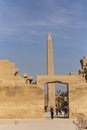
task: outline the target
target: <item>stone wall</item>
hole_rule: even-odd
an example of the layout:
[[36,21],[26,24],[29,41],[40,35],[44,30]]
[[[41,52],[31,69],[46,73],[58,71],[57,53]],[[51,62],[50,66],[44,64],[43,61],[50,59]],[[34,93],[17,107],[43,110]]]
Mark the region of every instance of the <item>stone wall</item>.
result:
[[43,75],[37,76],[37,82],[39,86],[40,84],[43,88],[44,84],[45,84],[49,82],[52,83],[56,82],[57,84],[57,82],[63,84],[67,84],[68,86],[69,102],[69,118],[71,118],[75,115],[74,114],[79,112],[80,113],[85,113],[83,114],[87,115],[87,99],[86,101],[87,95],[87,84],[85,79],[81,74],[71,73],[68,75],[64,75],[48,76],[41,76]]
[[44,99],[43,95],[43,91],[40,89],[35,85],[26,85],[28,86],[23,87],[25,86],[16,86],[12,88],[8,87],[3,88],[0,92],[0,118],[39,118],[43,117],[43,111],[44,107],[43,109],[44,104],[43,99]]
[[37,86],[37,84],[27,84],[25,80],[26,79],[19,75],[18,70],[15,66],[15,64],[7,60],[0,60],[0,118],[39,118],[43,117],[44,109],[44,93],[42,89]]
[[87,73],[87,65],[86,60],[87,58],[85,56],[84,60],[81,60],[81,62],[84,67],[82,65],[82,68],[79,72],[78,74],[74,73],[70,73],[69,75],[56,75],[52,76],[44,75],[46,76],[41,75],[37,76],[37,80],[35,85],[35,83],[28,84],[26,83],[26,79],[19,75],[18,70],[15,66],[15,64],[6,60],[0,60],[0,118],[40,118],[44,116],[44,85],[47,83],[53,83],[58,82],[62,84],[66,84],[68,85],[69,101],[69,116],[70,118],[74,116],[74,113],[80,112],[78,113],[85,113],[83,114],[87,115],[87,81],[86,77]]
[[87,83],[83,82],[79,82],[81,81],[78,82],[74,84],[75,83],[70,83],[69,86],[69,103],[70,117],[73,117],[74,115],[74,113],[85,113],[83,114],[87,115],[87,99],[86,101],[87,95]]

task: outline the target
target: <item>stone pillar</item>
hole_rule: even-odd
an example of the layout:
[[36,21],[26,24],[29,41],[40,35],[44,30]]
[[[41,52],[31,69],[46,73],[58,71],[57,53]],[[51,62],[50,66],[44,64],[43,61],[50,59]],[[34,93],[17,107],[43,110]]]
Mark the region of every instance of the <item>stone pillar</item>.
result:
[[[53,54],[52,41],[51,35],[49,32],[47,42],[47,73],[49,76],[53,76],[54,74],[54,65],[53,58]],[[48,83],[48,110],[50,107],[51,106],[55,107],[55,84],[53,83]]]

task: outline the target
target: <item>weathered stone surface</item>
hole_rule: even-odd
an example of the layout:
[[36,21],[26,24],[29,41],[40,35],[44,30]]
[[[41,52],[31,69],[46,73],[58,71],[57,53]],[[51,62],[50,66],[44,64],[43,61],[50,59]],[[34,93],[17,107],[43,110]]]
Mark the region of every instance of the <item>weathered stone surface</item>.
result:
[[80,60],[81,66],[82,67],[80,71],[79,69],[79,74],[81,74],[85,79],[87,83],[87,57],[82,57],[84,58]]
[[39,118],[43,117],[44,108],[42,107],[44,106],[43,99],[43,91],[36,86],[32,86],[28,85],[30,86],[27,85],[26,87],[21,86],[17,86],[17,88],[10,89],[8,86],[8,88],[4,88],[0,93],[0,118]]
[[[51,75],[47,76],[46,74],[46,76],[42,76],[42,75],[37,76],[37,84],[41,86],[42,86],[43,89],[44,84],[49,83],[47,82],[52,83],[57,82],[63,84],[67,84],[68,88],[69,98],[69,116],[70,118],[73,117],[74,113],[85,113],[83,114],[87,115],[87,99],[86,101],[87,95],[87,84],[85,76],[83,76],[83,73],[77,74],[72,72],[68,75],[55,75],[57,76],[53,75],[55,76]],[[86,75],[86,72],[84,70],[85,68],[85,67],[82,66],[82,68],[84,68],[83,71],[84,71]],[[85,61],[85,65],[87,66],[87,62],[86,64],[87,61]],[[84,59],[83,61],[83,65],[84,65]],[[86,60],[86,57],[85,58]]]
[[[32,77],[27,76],[29,75],[23,76],[25,77],[19,75],[19,70],[16,68],[14,63],[7,60],[0,60],[0,118],[39,118],[43,117],[44,113],[44,85],[47,83],[53,83],[57,82],[63,84],[67,84],[69,96],[69,116],[70,118],[73,117],[74,113],[80,112],[78,113],[85,113],[83,114],[87,115],[87,73],[87,57],[82,57],[84,58],[80,60],[81,64],[81,68],[82,67],[78,74],[72,72],[68,75],[56,75],[56,76],[53,74],[54,70],[52,69],[53,72],[43,76],[42,75],[38,75],[35,83],[32,84]],[[54,87],[52,90],[50,86],[50,101],[52,98],[52,102],[55,102],[54,96],[51,97],[51,92],[53,91],[54,94]],[[31,83],[26,82],[28,79],[30,82]]]
[[[36,84],[27,84],[25,78],[24,78],[18,74],[18,69],[15,68],[15,64],[7,60],[0,60],[0,118],[39,118],[43,117],[44,109],[44,95],[43,90],[39,88]],[[16,71],[17,73],[15,76]]]
[[[53,57],[53,53],[52,40],[50,32],[48,35],[47,44],[47,75],[49,76],[50,75],[54,75],[54,64]],[[55,108],[55,84],[53,83],[49,83],[47,84],[48,86],[48,94],[49,100],[47,105],[48,107],[49,110],[51,105],[52,106]]]

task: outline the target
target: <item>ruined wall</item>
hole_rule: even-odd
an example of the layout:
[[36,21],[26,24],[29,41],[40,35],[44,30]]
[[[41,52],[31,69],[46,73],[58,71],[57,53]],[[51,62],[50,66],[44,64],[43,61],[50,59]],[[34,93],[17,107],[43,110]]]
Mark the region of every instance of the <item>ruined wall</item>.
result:
[[[74,89],[69,91],[70,97],[69,95],[70,98],[69,99],[70,113],[70,117],[73,117],[74,115],[74,113],[85,113],[83,114],[87,115],[87,99],[86,101],[87,97],[87,82],[86,84],[82,84],[81,87],[79,83],[78,86]],[[70,85],[71,87],[74,85]]]
[[[87,99],[86,101],[87,97],[87,57],[83,57],[80,61],[81,65],[81,69],[79,71],[79,77],[78,78],[74,76],[74,78],[73,78],[75,83],[71,82],[69,85],[70,101],[69,100],[71,108],[71,110],[70,108],[71,114],[72,117],[73,113],[78,113],[76,112],[83,113],[86,115],[87,115]],[[83,79],[82,81],[80,77],[84,78]],[[76,79],[78,79],[78,82],[76,82]]]
[[84,57],[82,61],[81,59],[81,62],[84,67],[82,65],[82,68],[79,72],[79,74],[73,73],[68,74],[70,75],[65,75],[59,76],[61,75],[47,76],[49,75],[43,76],[37,76],[37,84],[27,84],[25,80],[22,76],[19,75],[18,70],[16,68],[14,63],[7,61],[9,60],[4,60],[0,61],[0,118],[40,118],[44,116],[44,84],[50,82],[50,83],[55,82],[64,83],[68,84],[69,100],[69,116],[70,118],[74,116],[74,113],[85,113],[83,114],[87,115],[87,81],[86,77],[87,73],[87,65],[86,61],[87,57]]
[[54,82],[58,82],[62,84],[68,84],[69,101],[69,118],[71,118],[75,115],[74,114],[79,112],[80,113],[85,113],[83,114],[87,115],[87,99],[86,101],[87,97],[87,83],[85,79],[81,74],[71,73],[69,74],[71,75],[63,75],[59,76],[61,75],[55,76],[37,76],[37,82],[40,86],[42,83],[42,87],[43,87],[45,83],[50,82],[50,83]]
[[25,79],[21,76],[19,75],[18,70],[17,68],[16,70],[15,64],[7,60],[0,60],[0,118],[39,118],[43,117],[44,105],[44,94],[43,90],[39,88],[36,84],[26,84]]
[[2,89],[0,89],[0,118],[39,118],[43,117],[43,111],[44,107],[43,109],[44,104],[43,99],[44,99],[43,95],[43,91],[36,86],[34,85],[31,86],[29,85],[25,86],[26,87],[22,86],[16,86],[12,88],[8,87],[6,87]]
[[83,77],[82,77],[79,75],[75,76],[77,75],[73,76],[75,75],[71,75],[71,76],[73,80],[69,82],[68,86],[69,92],[69,116],[72,117],[73,117],[75,113],[85,113],[83,114],[87,115],[87,99],[86,101],[87,97],[87,84]]

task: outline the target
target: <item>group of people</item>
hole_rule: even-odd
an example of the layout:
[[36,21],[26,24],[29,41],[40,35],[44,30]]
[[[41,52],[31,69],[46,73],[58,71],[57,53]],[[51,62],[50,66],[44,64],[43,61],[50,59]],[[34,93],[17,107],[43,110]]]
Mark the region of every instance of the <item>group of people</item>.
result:
[[[66,104],[62,109],[59,105],[57,108],[57,105],[55,109],[56,113],[56,117],[58,115],[62,115],[62,110],[64,113],[64,117],[67,118],[68,116],[68,106]],[[55,118],[54,117],[54,109],[51,105],[50,107],[50,111],[51,119]]]

